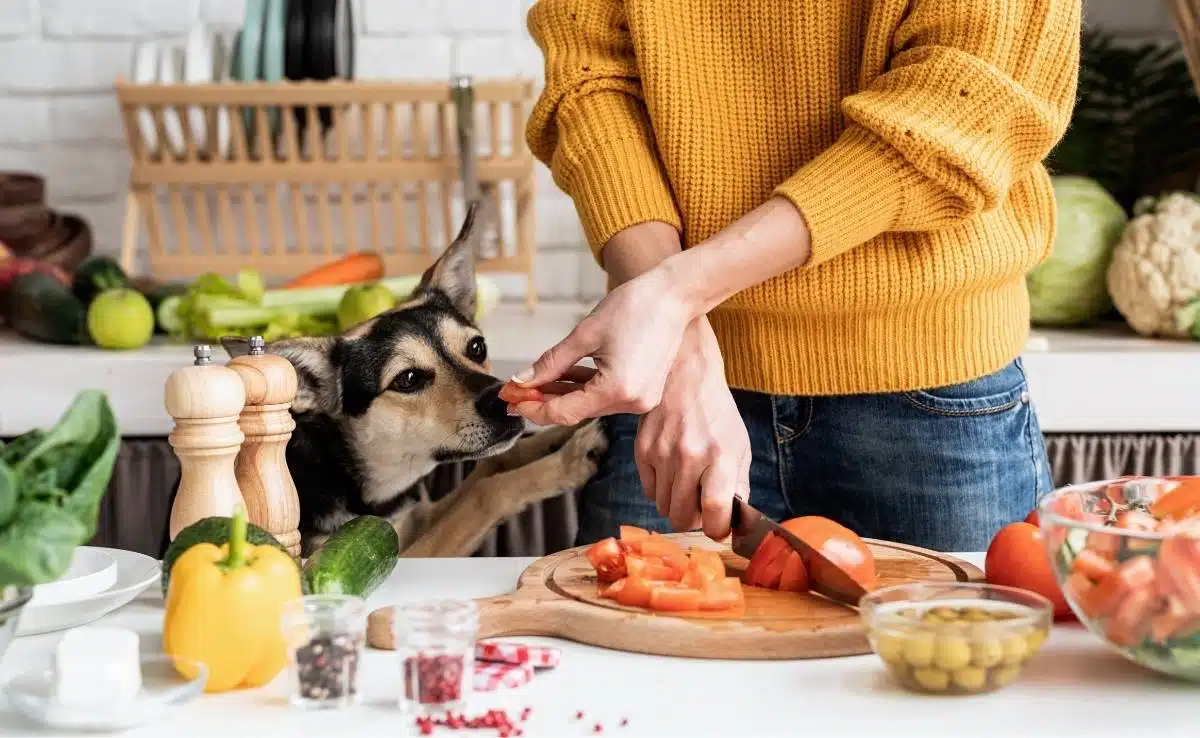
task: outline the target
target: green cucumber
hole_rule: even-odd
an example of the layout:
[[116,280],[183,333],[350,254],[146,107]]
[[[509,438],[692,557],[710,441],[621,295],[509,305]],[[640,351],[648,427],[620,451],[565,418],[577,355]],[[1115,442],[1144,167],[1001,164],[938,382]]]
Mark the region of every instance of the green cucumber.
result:
[[[184,528],[168,546],[163,558],[161,584],[164,598],[167,594],[170,572],[176,561],[186,550],[199,543],[205,542],[220,546],[228,542],[232,518],[227,517],[214,516],[202,519]],[[254,524],[247,522],[247,542],[251,545],[271,545],[286,553],[287,549],[272,535]]]
[[70,288],[51,275],[40,271],[33,271],[21,275],[12,282],[8,296],[7,317],[10,324],[19,334],[38,341],[61,344],[90,344],[86,326],[86,307],[73,293]]
[[301,573],[305,592],[311,594],[336,594],[366,597],[381,585],[392,572],[399,558],[399,537],[389,521],[375,516],[360,516],[341,526],[307,562]]

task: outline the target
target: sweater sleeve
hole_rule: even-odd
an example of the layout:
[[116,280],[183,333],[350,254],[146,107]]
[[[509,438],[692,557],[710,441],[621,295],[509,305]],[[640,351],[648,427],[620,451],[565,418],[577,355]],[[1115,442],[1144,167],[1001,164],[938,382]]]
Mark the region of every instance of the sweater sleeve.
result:
[[623,0],[539,0],[528,13],[528,27],[545,58],[545,86],[527,122],[526,139],[534,155],[551,169],[555,182],[572,197],[597,261],[604,244],[619,231],[642,222],[661,221],[681,229],[680,216],[658,152],[643,95]]
[[1082,0],[915,0],[892,36],[893,56],[885,72],[842,102],[847,127],[835,142],[777,188],[776,193],[791,200],[804,214],[813,243],[809,266],[816,266],[887,231],[930,231],[948,227],[1001,205],[1011,186],[1043,159],[1067,130],[1077,87]]

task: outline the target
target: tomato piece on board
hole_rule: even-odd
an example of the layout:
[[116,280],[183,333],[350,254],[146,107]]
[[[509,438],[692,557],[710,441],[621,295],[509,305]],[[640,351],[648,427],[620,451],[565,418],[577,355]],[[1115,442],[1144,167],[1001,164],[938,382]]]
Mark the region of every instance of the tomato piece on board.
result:
[[796,592],[800,593],[808,591],[808,584],[807,573],[802,560],[796,551],[791,551],[787,557],[783,568],[778,586],[779,591]]
[[601,583],[599,586],[599,594],[602,598],[617,599],[623,590],[627,586],[629,579],[623,578],[610,583]]
[[650,609],[661,612],[685,612],[698,610],[704,595],[700,589],[685,587],[680,584],[670,583],[654,588],[650,596],[649,605]]
[[702,581],[723,581],[726,577],[725,565],[718,552],[710,549],[703,549],[693,548],[690,553],[689,572],[695,572]]
[[645,607],[649,606],[652,592],[660,586],[669,582],[650,580],[632,576],[622,580],[625,584],[613,597],[619,604],[635,607]]
[[[752,556],[743,576],[744,584],[766,588],[773,588],[782,572],[782,563],[786,558],[787,553],[791,550],[785,541],[772,533],[767,533]],[[777,569],[774,562],[778,559],[780,563]],[[775,583],[770,582],[775,578]]]
[[626,572],[625,555],[618,542],[615,538],[607,538],[597,542],[588,548],[585,555],[595,570],[600,582],[613,582],[625,576]]
[[681,577],[681,571],[668,565],[660,559],[638,554],[627,554],[625,558],[625,567],[629,576],[649,580],[672,581],[679,581]]
[[516,405],[525,402],[543,402],[545,399],[544,393],[539,389],[535,388],[525,388],[508,381],[501,387],[498,393],[498,398],[503,401],[511,405]]
[[1071,616],[1071,611],[1059,588],[1042,542],[1040,529],[1024,522],[1016,522],[1002,528],[989,545],[985,560],[985,572],[987,583],[1016,587],[1037,593],[1052,600],[1055,618],[1066,618]]
[[732,577],[710,582],[702,589],[703,597],[697,608],[702,611],[722,611],[744,606],[744,595],[740,581],[736,578]]
[[669,538],[652,532],[646,539],[641,542],[641,553],[647,557],[658,557],[666,564],[678,570],[681,577],[688,567],[688,557],[683,548]]
[[[806,516],[785,521],[781,525],[820,553],[831,563],[869,591],[875,587],[877,579],[875,560],[870,550],[860,537],[850,529],[832,520],[817,516]],[[822,562],[816,562],[806,572],[810,582],[830,581],[831,575],[824,574]]]
[[1179,483],[1175,488],[1159,497],[1150,507],[1150,511],[1156,518],[1177,520],[1195,515],[1200,513],[1200,477],[1174,477],[1169,480]]
[[641,553],[641,543],[650,536],[650,532],[640,527],[629,525],[621,525],[619,528],[619,540],[630,550],[636,553]]

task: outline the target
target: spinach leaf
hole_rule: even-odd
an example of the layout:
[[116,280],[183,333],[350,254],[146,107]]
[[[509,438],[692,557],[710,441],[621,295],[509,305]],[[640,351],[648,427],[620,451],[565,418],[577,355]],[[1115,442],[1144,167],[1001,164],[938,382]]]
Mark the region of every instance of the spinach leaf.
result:
[[57,505],[34,501],[22,503],[10,524],[0,531],[0,583],[6,585],[29,586],[57,580],[69,567],[75,548],[88,539],[85,525]]
[[18,499],[18,491],[16,481],[12,472],[8,465],[0,460],[0,529],[7,525],[11,520],[16,511]]

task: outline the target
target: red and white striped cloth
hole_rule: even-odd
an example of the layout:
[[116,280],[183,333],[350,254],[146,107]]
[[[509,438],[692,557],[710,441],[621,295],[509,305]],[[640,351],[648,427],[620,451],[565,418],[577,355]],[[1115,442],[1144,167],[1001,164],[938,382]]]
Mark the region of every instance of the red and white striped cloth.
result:
[[497,663],[515,665],[528,665],[536,669],[544,669],[557,667],[561,659],[561,650],[553,647],[529,646],[508,642],[477,642],[475,650],[475,657],[478,662]]
[[492,691],[502,688],[513,688],[521,686],[529,682],[534,676],[533,666],[501,663],[490,663],[476,661],[473,680],[473,687],[475,691],[483,692]]

